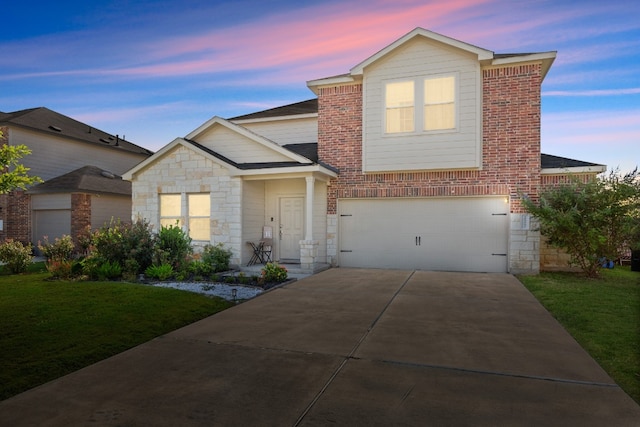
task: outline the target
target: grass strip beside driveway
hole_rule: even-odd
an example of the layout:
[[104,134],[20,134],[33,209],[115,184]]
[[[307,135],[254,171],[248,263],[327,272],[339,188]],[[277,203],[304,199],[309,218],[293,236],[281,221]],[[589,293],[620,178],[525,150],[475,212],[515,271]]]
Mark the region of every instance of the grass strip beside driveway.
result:
[[234,304],[221,299],[173,289],[118,282],[85,282],[49,281],[50,273],[35,273],[0,277],[0,401],[11,396],[99,361],[166,333],[230,307]]
[[617,267],[612,270],[603,270],[601,279],[588,279],[576,273],[556,272],[544,272],[536,276],[524,276],[518,277],[527,288],[603,368],[627,394],[640,404],[640,273],[630,271],[629,267]]

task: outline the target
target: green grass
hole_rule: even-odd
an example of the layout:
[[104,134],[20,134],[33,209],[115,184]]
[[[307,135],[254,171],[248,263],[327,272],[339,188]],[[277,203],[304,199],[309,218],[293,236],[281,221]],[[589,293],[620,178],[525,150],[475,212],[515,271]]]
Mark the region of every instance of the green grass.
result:
[[640,403],[640,273],[630,271],[629,267],[617,267],[612,270],[603,270],[601,279],[588,279],[575,273],[554,273],[546,272],[536,276],[523,276],[519,278],[527,288],[605,370],[636,402]]
[[[118,282],[83,282],[49,281],[50,274],[41,272],[16,275],[0,275],[0,400],[79,369],[234,305],[221,299],[173,289]],[[31,271],[41,271],[44,266],[34,264]]]

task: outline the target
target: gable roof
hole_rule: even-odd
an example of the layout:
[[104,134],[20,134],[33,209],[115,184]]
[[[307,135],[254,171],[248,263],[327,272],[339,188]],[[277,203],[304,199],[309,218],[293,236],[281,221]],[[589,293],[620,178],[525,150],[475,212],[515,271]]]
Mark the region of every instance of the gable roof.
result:
[[467,43],[418,27],[413,30],[394,42],[358,64],[350,70],[350,75],[362,75],[365,67],[379,60],[397,48],[403,45],[409,41],[419,36],[457,48],[476,55],[480,61],[493,59],[494,53],[491,51],[477,47]]
[[481,48],[422,28],[418,27],[413,30],[358,64],[353,67],[348,74],[335,76],[308,81],[307,86],[315,92],[315,88],[322,85],[348,83],[361,79],[364,73],[364,69],[368,66],[380,60],[396,49],[417,37],[421,37],[476,55],[481,65],[485,66],[534,61],[542,61],[542,77],[543,81],[556,56],[556,52],[554,51],[535,53],[516,53],[496,54],[492,51]]
[[227,120],[236,121],[249,120],[265,118],[282,117],[298,115],[317,114],[318,110],[318,99],[316,98],[311,99],[286,105],[235,117],[229,119]]
[[86,166],[48,180],[29,189],[28,194],[67,193],[74,193],[113,194],[130,196],[132,194],[130,182],[124,180],[119,176],[95,166]]
[[61,136],[71,139],[114,149],[148,156],[154,153],[153,152],[132,143],[116,135],[112,135],[66,116],[51,110],[44,107],[39,107],[8,113],[0,113],[0,126],[14,126],[26,129],[34,130],[45,134]]
[[296,162],[304,163],[308,162],[308,159],[284,148],[271,140],[244,127],[217,116],[215,116],[187,135],[184,139],[188,141],[195,141],[200,136],[215,126],[221,126],[247,138],[252,141],[276,152]]
[[[135,174],[147,168],[179,145],[190,148],[217,163],[224,163],[230,171],[232,175],[252,175],[267,174],[275,169],[279,169],[274,173],[279,173],[296,170],[298,172],[318,172],[325,176],[333,177],[337,176],[337,171],[331,167],[318,162],[314,162],[297,153],[305,151],[305,149],[300,148],[292,150],[281,146],[282,149],[290,153],[292,157],[297,156],[305,160],[301,162],[295,160],[278,162],[250,163],[238,163],[195,141],[184,138],[176,138],[152,156],[146,159],[122,175],[124,179],[131,181]],[[308,153],[308,146],[306,150]]]

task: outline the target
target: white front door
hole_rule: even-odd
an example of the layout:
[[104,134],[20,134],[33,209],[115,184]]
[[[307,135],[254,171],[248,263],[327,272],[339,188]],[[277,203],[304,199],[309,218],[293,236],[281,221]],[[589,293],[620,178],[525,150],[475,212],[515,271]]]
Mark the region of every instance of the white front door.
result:
[[299,241],[303,239],[304,231],[304,198],[300,197],[282,197],[280,201],[279,248],[279,257],[280,261],[289,260],[300,260],[300,250]]

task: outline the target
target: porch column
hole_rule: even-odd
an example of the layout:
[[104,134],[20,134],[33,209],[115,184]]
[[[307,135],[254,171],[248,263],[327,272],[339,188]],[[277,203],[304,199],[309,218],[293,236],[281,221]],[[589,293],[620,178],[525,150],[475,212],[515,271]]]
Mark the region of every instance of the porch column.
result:
[[300,241],[300,266],[302,271],[308,273],[314,273],[317,259],[319,241],[313,239],[313,223],[314,189],[315,179],[312,175],[305,178],[306,182],[306,214],[305,239]]
[[313,221],[314,191],[315,178],[312,176],[305,177],[306,183],[306,215],[305,240],[309,241],[313,240]]

